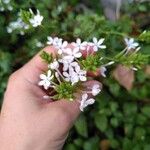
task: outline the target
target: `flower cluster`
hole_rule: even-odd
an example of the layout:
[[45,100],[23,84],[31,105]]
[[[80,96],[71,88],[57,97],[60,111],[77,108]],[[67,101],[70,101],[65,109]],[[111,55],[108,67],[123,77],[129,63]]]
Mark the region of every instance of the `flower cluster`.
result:
[[106,67],[112,65],[117,62],[116,57],[120,58],[123,56],[128,57],[130,51],[135,50],[135,51],[139,50],[139,45],[136,41],[135,43],[133,38],[129,39],[125,38],[126,48],[120,53],[115,57],[106,61],[103,55],[102,58],[101,50],[106,48],[106,45],[104,43],[104,38],[98,39],[95,36],[91,42],[83,41],[82,43],[81,39],[77,38],[76,41],[69,44],[67,41],[63,41],[63,39],[56,37],[53,38],[49,36],[47,39],[47,44],[53,46],[56,50],[56,55],[54,56],[44,51],[42,52],[41,57],[43,59],[48,63],[48,69],[46,73],[40,75],[40,79],[39,86],[43,86],[45,90],[46,90],[50,93],[43,98],[47,99],[50,98],[54,100],[65,99],[72,101],[75,97],[75,93],[80,93],[82,97],[80,103],[80,110],[83,111],[85,107],[94,103],[96,101],[88,95],[96,96],[101,90],[100,85],[96,84],[91,88],[87,87],[85,88],[83,83],[90,80],[94,77],[95,73],[99,76],[106,77],[106,71],[107,71]]
[[7,27],[7,32],[10,33],[11,33],[16,30],[19,30],[21,35],[24,35],[26,29],[27,30],[31,28],[31,27],[35,27],[33,28],[40,26],[43,20],[43,16],[41,16],[39,11],[38,9],[36,14],[35,15],[31,9],[28,10],[30,11],[27,11],[21,10],[19,14],[18,15],[18,19],[16,21],[10,22],[8,26]]

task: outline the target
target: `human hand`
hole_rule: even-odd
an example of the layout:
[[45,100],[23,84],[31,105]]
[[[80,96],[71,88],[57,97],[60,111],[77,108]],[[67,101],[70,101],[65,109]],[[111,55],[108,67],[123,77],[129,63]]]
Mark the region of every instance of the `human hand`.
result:
[[[51,99],[47,101],[41,98],[45,95],[45,91],[38,86],[39,76],[43,71],[47,69],[47,65],[43,63],[38,53],[35,57],[19,70],[12,74],[9,80],[6,92],[4,98],[4,100],[1,112],[0,121],[0,144],[1,150],[58,150],[62,149],[68,133],[74,122],[78,116],[80,112],[79,107],[80,94],[77,94],[76,99],[72,102],[65,100],[61,100],[53,102]],[[44,51],[55,54],[55,49],[52,47],[46,47]],[[91,81],[84,83],[88,87],[92,87],[98,81]]]

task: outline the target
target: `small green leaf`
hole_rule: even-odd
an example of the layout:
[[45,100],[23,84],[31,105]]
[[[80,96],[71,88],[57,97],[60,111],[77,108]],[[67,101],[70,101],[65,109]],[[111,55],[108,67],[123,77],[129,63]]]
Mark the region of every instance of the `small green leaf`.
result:
[[65,150],[77,150],[76,146],[73,144],[68,144],[65,148]]
[[95,137],[91,138],[87,141],[85,142],[83,146],[84,148],[84,150],[99,150],[99,138],[98,137]]
[[118,104],[115,102],[111,102],[109,103],[110,105],[111,111],[114,112],[118,109]]
[[30,24],[29,20],[32,16],[32,14],[28,11],[22,10],[21,8],[20,12],[20,16],[23,21],[24,22],[28,24]]
[[44,51],[43,50],[41,54],[40,55],[40,56],[45,62],[49,64],[53,61],[53,57],[52,54],[48,53]]
[[75,124],[75,127],[77,131],[81,136],[86,137],[88,136],[88,132],[87,123],[85,116],[81,115],[78,119]]
[[150,43],[150,31],[144,31],[141,35],[140,33],[139,40],[147,43]]
[[62,82],[57,86],[56,86],[55,90],[57,93],[54,97],[54,99],[66,99],[72,101],[74,97],[73,94],[75,93],[76,89],[75,85],[74,87],[70,82]]
[[133,103],[125,103],[123,107],[124,111],[124,113],[128,116],[130,116],[132,113],[132,115],[137,113],[137,104]]
[[92,54],[94,55],[89,55],[86,57],[87,58],[80,61],[80,62],[84,69],[88,71],[96,71],[96,69],[100,67],[103,63],[103,61],[99,59],[101,59],[101,54],[99,53],[95,54],[97,55]]
[[150,117],[150,106],[144,106],[141,110],[143,114],[147,116],[148,117]]
[[95,118],[95,123],[98,129],[99,129],[104,132],[107,128],[108,124],[108,122],[107,117],[103,114],[99,115],[96,115]]
[[119,63],[128,67],[134,67],[139,69],[148,63],[150,59],[150,55],[147,54],[147,55],[140,53],[135,53],[135,52],[128,55],[124,55],[124,53],[121,54],[120,52],[120,56],[118,53],[114,58],[114,61],[117,63]]
[[131,150],[133,145],[132,146],[132,141],[127,138],[124,138],[123,143],[123,150]]
[[112,139],[111,138],[110,143],[112,147],[112,148],[117,149],[119,147],[119,143],[116,139]]
[[111,118],[110,122],[113,127],[117,127],[119,124],[118,120],[116,119],[118,118]]
[[83,141],[84,143],[83,139],[79,138],[77,139],[75,139],[74,142],[77,146],[82,147],[83,145]]
[[145,146],[144,144],[144,150],[150,150],[150,144],[146,144]]
[[137,127],[135,130],[135,137],[140,140],[144,140],[145,139],[145,135],[146,133],[145,129],[141,127]]

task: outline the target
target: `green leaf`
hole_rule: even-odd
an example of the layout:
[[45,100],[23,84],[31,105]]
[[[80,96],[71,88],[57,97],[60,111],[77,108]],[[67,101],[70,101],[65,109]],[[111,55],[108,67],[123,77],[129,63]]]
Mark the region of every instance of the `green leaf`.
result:
[[111,118],[110,122],[113,127],[117,127],[119,124],[119,122],[117,118]]
[[136,127],[135,132],[135,137],[140,140],[144,140],[145,138],[145,136],[146,132],[144,128],[140,127]]
[[57,93],[54,97],[54,99],[60,99],[58,100],[63,99],[64,99],[72,101],[74,97],[73,94],[74,94],[76,90],[76,86],[74,86],[69,82],[64,82],[66,81],[62,82],[58,85],[56,86],[55,90]]
[[77,150],[77,147],[73,144],[68,144],[65,148],[64,150]]
[[147,43],[150,43],[150,31],[144,31],[141,35],[140,33],[139,40]]
[[111,139],[110,142],[112,148],[117,149],[119,146],[119,142],[115,139]]
[[110,102],[109,105],[110,103],[110,107],[112,112],[116,112],[117,108],[118,110],[118,106],[117,102]]
[[78,145],[76,146],[82,147],[84,142],[84,140],[80,138],[74,140],[75,145]]
[[147,116],[148,117],[150,117],[150,106],[144,106],[141,110],[143,114]]
[[120,56],[118,53],[114,58],[114,61],[117,63],[119,63],[128,67],[134,67],[140,69],[145,65],[148,64],[148,63],[150,59],[150,55],[147,54],[137,53],[134,52],[128,55],[124,55],[124,53],[121,54],[120,52]]
[[86,119],[84,115],[81,115],[78,119],[75,124],[75,129],[77,130],[78,134],[79,134],[84,137],[87,137],[88,135],[88,130],[87,123]]
[[99,114],[95,116],[95,123],[98,129],[104,132],[107,128],[108,124],[108,121],[106,116],[104,115],[106,114],[101,114],[100,116]]
[[131,123],[126,124],[124,125],[124,129],[125,133],[128,137],[132,135],[134,130],[133,129],[133,124]]
[[87,58],[80,61],[80,62],[83,68],[88,71],[96,71],[96,69],[100,67],[103,63],[103,62],[104,61],[99,59],[103,56],[99,53],[95,54],[97,55],[90,55],[86,57]]
[[53,55],[44,51],[42,51],[40,55],[40,56],[46,63],[50,64],[53,60]]
[[150,144],[146,144],[145,146],[144,144],[144,150],[150,150]]
[[147,121],[147,117],[143,114],[138,114],[136,119],[136,123],[139,125],[144,125],[146,122]]
[[85,142],[83,146],[84,148],[84,150],[99,150],[99,138],[98,137],[94,137],[92,138],[91,138]]
[[127,139],[129,138],[124,138],[123,143],[123,150],[131,150],[133,145],[131,140]]
[[125,103],[123,107],[124,109],[124,113],[128,116],[130,116],[132,113],[132,115],[136,113],[137,111],[137,104],[135,103]]
[[30,24],[29,20],[32,16],[32,14],[28,11],[22,10],[21,8],[20,12],[20,16],[24,23],[25,21],[26,24]]

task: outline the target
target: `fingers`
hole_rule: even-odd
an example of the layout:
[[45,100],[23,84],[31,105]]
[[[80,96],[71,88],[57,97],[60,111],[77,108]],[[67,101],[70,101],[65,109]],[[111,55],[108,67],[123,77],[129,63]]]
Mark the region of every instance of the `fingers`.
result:
[[37,84],[39,80],[39,75],[45,71],[47,70],[47,65],[42,59],[40,56],[40,55],[42,51],[46,51],[48,53],[53,53],[51,54],[55,55],[56,50],[53,46],[49,46],[45,48],[36,55],[25,65],[21,68],[21,70],[24,77],[25,75],[25,78],[29,81],[34,84]]

